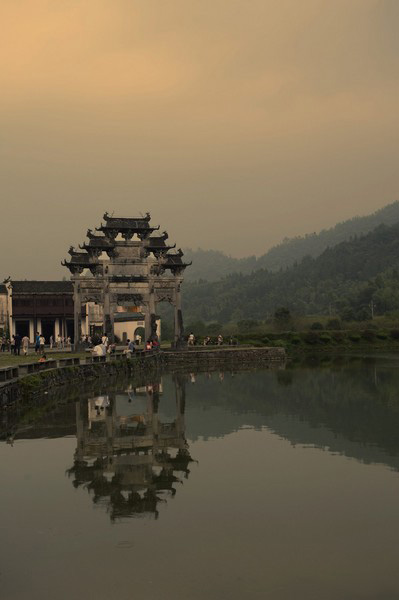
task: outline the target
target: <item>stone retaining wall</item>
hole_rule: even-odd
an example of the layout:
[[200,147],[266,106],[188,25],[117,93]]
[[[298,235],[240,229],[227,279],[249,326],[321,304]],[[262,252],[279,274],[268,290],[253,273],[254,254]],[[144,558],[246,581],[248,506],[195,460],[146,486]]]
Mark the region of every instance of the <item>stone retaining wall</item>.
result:
[[0,410],[13,405],[19,400],[33,400],[44,393],[61,386],[84,383],[102,378],[111,377],[124,373],[133,373],[138,374],[144,372],[150,374],[155,370],[159,370],[161,358],[159,353],[141,353],[131,358],[121,357],[117,360],[98,360],[94,362],[86,363],[84,359],[78,364],[59,366],[55,365],[40,371],[24,375],[25,371],[19,377],[0,385]]
[[284,365],[286,358],[286,354],[284,348],[275,347],[253,348],[242,348],[238,347],[230,348],[205,348],[203,349],[194,347],[183,351],[167,351],[162,353],[162,365],[167,368],[173,370],[212,370],[212,368],[243,369],[271,366]]
[[136,354],[129,358],[124,355],[119,355],[102,359],[82,358],[61,359],[61,361],[49,361],[41,367],[39,363],[23,364],[17,367],[10,367],[0,386],[0,410],[14,405],[16,401],[27,399],[31,401],[45,392],[58,387],[117,375],[122,373],[133,374],[145,373],[149,375],[161,369],[175,371],[199,371],[217,369],[236,370],[277,365],[284,365],[286,356],[284,348],[207,348],[201,349],[194,348],[181,351],[141,352]]

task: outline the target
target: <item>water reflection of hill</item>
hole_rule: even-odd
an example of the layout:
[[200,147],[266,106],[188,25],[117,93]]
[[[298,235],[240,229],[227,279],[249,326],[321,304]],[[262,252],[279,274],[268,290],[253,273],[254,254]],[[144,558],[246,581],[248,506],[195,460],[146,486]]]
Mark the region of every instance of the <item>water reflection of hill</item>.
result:
[[295,444],[312,445],[350,456],[366,462],[383,462],[395,469],[399,468],[399,372],[397,368],[374,364],[365,363],[325,369],[302,368],[276,372],[265,371],[254,374],[226,374],[221,382],[216,375],[197,377],[195,385],[190,386],[188,395],[190,410],[187,415],[187,433],[190,438],[223,436],[245,425],[257,428],[265,426]]

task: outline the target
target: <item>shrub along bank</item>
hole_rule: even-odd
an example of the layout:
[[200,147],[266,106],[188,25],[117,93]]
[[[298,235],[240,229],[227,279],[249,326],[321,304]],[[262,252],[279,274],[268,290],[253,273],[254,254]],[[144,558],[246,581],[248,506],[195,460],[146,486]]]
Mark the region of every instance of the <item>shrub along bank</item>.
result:
[[[237,334],[233,338],[239,345],[243,344],[256,347],[271,346],[283,346],[290,354],[297,351],[332,350],[363,350],[367,351],[386,350],[399,351],[399,329],[389,329],[373,330],[375,329],[323,331],[310,329],[306,331],[294,331],[259,333]],[[203,342],[199,338],[198,343]]]

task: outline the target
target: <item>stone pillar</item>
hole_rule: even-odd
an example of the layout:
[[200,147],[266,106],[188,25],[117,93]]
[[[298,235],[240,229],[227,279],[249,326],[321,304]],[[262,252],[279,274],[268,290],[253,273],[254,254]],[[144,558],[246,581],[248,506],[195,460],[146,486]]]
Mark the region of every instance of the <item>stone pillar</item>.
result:
[[159,395],[159,383],[152,384],[152,390],[148,394],[148,398],[149,404],[148,411],[152,428],[153,440],[154,451],[158,448],[159,428],[159,417],[158,413]]
[[149,338],[150,340],[151,334],[151,315],[150,310],[149,303],[145,303],[144,305],[143,303],[144,313],[144,324],[145,334],[144,345]]
[[184,435],[185,429],[185,420],[184,416],[185,412],[185,381],[182,375],[177,374],[174,377],[176,400],[176,433],[179,438]]
[[111,344],[114,339],[113,322],[113,318],[111,305],[111,301],[108,281],[104,281],[104,302],[103,307],[104,305],[103,316],[103,332],[108,338]]
[[80,286],[79,282],[75,280],[74,283],[74,347],[75,351],[79,346],[81,337],[81,297]]
[[82,460],[84,455],[83,447],[84,441],[84,422],[83,418],[84,410],[85,408],[87,412],[87,401],[77,401],[76,404],[76,427],[77,447],[75,456],[78,460]]
[[110,334],[107,333],[110,343],[114,343],[115,339],[114,318],[114,317],[116,310],[116,306],[114,303],[110,303]]
[[183,335],[184,331],[183,326],[183,321],[181,305],[181,297],[180,282],[176,281],[175,287],[174,300],[175,315],[174,316],[174,327],[175,331],[174,340],[174,346],[177,347],[183,344]]
[[157,339],[158,337],[157,331],[156,308],[155,296],[154,287],[153,283],[151,283],[149,293],[149,303],[150,325],[150,339]]
[[35,319],[31,318],[29,320],[29,338],[31,343],[34,343],[35,341],[35,336],[36,332],[34,330],[34,320]]

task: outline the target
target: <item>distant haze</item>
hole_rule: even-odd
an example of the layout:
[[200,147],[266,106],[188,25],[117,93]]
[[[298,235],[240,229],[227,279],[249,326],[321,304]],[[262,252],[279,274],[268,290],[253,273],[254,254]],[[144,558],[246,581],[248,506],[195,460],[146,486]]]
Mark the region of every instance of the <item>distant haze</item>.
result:
[[284,237],[318,230],[358,214],[367,214],[399,198],[398,138],[399,128],[399,0],[106,0],[1,0],[0,13],[2,27],[0,61],[0,180],[1,184],[0,277],[29,278],[58,278],[69,273],[59,265],[69,246],[83,241],[87,227],[99,225],[104,210],[127,216],[148,212],[180,247],[217,248],[235,256],[260,255]]

